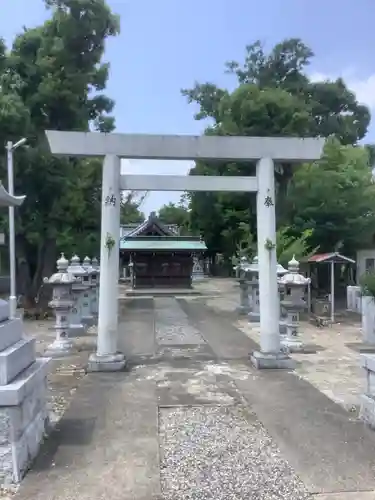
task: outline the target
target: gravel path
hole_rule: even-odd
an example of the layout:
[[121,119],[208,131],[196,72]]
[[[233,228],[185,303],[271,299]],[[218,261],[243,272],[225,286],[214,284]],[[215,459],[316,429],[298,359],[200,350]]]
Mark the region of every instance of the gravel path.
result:
[[306,492],[303,484],[289,465],[282,457],[280,451],[254,415],[250,414],[245,408],[238,406],[227,407],[221,406],[203,406],[186,408],[164,408],[160,410],[161,482],[164,500],[274,500],[278,499],[297,500],[306,500],[312,497]]
[[155,325],[156,339],[159,345],[182,345],[184,344],[199,345],[206,343],[197,329],[190,324],[187,316],[178,303],[174,298],[166,297],[154,299],[155,307]]

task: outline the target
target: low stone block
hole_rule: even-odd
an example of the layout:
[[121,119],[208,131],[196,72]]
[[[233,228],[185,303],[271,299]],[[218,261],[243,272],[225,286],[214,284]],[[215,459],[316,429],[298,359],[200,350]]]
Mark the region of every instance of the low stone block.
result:
[[4,386],[10,383],[20,373],[32,364],[35,359],[35,339],[30,338],[28,339],[22,339],[16,343],[1,352],[0,353],[0,386]]
[[22,339],[23,329],[23,324],[21,319],[17,318],[17,319],[8,320],[0,323],[0,351],[4,350],[10,346],[18,342]]
[[22,435],[31,422],[35,419],[36,415],[46,408],[47,396],[47,385],[46,379],[39,384],[37,384],[33,389],[18,406],[4,407],[0,407],[0,444],[2,446],[19,441]]
[[9,302],[2,299],[0,299],[0,322],[7,320],[9,318],[10,310],[9,306]]
[[124,355],[120,354],[108,355],[104,356],[100,356],[96,354],[92,354],[89,358],[87,369],[88,372],[109,372],[122,371],[126,369],[127,362]]
[[47,375],[51,361],[51,358],[37,358],[33,364],[31,365],[14,379],[10,384],[0,387],[0,407],[9,406],[19,406],[25,398],[31,393],[32,393],[36,386],[45,384],[45,379]]
[[362,394],[360,398],[360,410],[359,417],[368,425],[373,429],[375,429],[375,401],[374,397],[364,394]]
[[250,360],[253,366],[257,369],[294,369],[296,364],[294,360],[284,353],[266,353],[255,351],[250,355]]
[[0,484],[5,485],[9,485],[13,483],[19,483],[26,472],[31,462],[37,455],[45,434],[48,427],[48,423],[47,410],[43,408],[28,425],[18,440],[8,444],[0,445]]
[[16,380],[6,386],[0,387],[0,485],[7,485],[20,482],[32,461],[38,454],[40,445],[49,427],[49,422],[47,406],[47,378],[48,368],[51,360],[47,358],[36,359],[33,364],[19,375]]

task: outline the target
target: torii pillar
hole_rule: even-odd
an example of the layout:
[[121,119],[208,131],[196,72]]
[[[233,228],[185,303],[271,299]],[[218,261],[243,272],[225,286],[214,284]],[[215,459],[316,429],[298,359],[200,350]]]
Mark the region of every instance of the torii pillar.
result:
[[[111,371],[124,369],[125,356],[118,352],[118,293],[119,259],[120,189],[133,190],[257,192],[258,257],[259,263],[260,325],[261,329],[260,350],[251,354],[250,359],[256,368],[292,368],[292,360],[280,350],[278,289],[277,282],[274,163],[301,163],[320,159],[325,139],[313,138],[286,138],[215,136],[171,136],[128,134],[110,134],[74,132],[46,131],[52,154],[67,156],[104,156],[103,175],[101,245],[99,313],[97,352],[90,357],[89,369],[93,371]],[[184,176],[120,175],[121,158],[138,159],[257,161],[257,177],[239,176],[222,177],[218,176]]]

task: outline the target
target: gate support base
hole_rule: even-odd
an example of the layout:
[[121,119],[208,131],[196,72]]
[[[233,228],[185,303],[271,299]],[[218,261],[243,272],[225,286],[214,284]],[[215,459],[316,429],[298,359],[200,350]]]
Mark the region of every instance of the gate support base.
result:
[[112,355],[106,355],[102,356],[95,353],[90,355],[87,368],[87,372],[110,372],[121,371],[125,370],[126,366],[126,360],[123,354],[119,353]]
[[250,355],[250,360],[253,366],[257,369],[294,369],[296,364],[294,360],[284,353],[263,353],[259,351],[255,351]]

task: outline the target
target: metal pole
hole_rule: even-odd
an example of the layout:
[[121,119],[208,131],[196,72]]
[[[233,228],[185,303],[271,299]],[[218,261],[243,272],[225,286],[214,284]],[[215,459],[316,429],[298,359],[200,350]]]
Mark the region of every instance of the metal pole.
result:
[[335,296],[334,298],[335,290],[335,274],[334,269],[335,271],[335,265],[334,261],[331,261],[331,321],[332,325],[334,322],[334,318],[335,300]]
[[[15,214],[13,206],[9,206],[9,248],[10,270],[10,294],[9,298],[10,314],[10,318],[13,319],[16,317],[17,302],[16,291],[16,265],[15,242]],[[6,145],[7,153],[8,188],[8,191],[11,196],[14,196],[14,182],[13,159],[13,143],[9,140]]]

